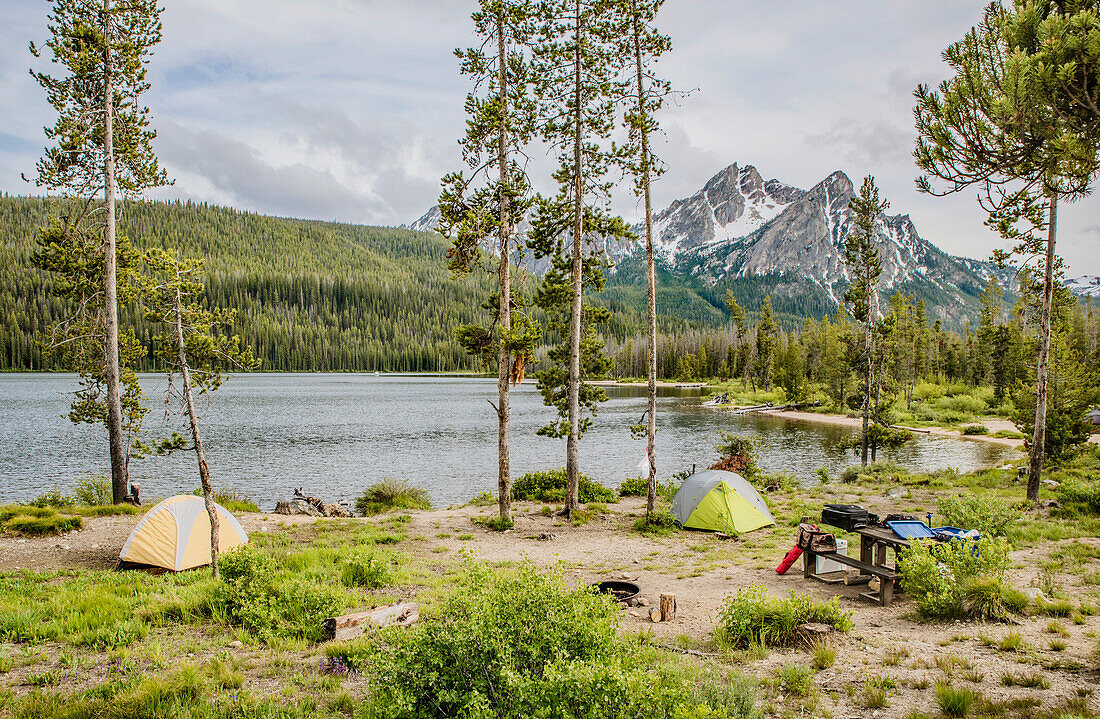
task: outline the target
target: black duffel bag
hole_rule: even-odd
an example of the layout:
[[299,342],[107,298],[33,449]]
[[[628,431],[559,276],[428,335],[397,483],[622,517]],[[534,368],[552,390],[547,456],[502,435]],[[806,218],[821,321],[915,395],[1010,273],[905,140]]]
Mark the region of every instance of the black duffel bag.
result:
[[837,527],[849,531],[868,525],[870,521],[869,513],[861,505],[831,504],[826,504],[822,511],[821,519],[822,523]]

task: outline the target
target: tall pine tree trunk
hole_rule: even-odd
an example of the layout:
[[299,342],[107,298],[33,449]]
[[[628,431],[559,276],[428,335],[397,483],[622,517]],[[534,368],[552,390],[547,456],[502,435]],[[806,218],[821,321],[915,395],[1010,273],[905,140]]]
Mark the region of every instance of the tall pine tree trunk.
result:
[[862,409],[861,464],[865,467],[868,463],[868,434],[870,401],[872,373],[872,355],[871,324],[867,322],[864,329],[865,335],[865,342],[864,393]]
[[582,74],[581,59],[582,21],[580,1],[575,2],[574,93],[574,203],[572,265],[572,303],[570,327],[570,351],[569,355],[568,394],[569,433],[567,438],[566,459],[567,493],[565,510],[570,517],[579,505],[579,482],[580,366],[581,323],[583,308],[583,260],[582,256],[583,214],[583,188],[581,155],[582,135]]
[[104,250],[104,294],[105,326],[104,347],[107,408],[107,426],[109,435],[113,501],[120,504],[128,491],[128,451],[122,427],[116,265],[116,208],[115,195],[116,173],[114,157],[114,91],[110,28],[111,0],[103,0],[104,26],[104,92],[103,102],[104,124],[104,197],[105,220],[103,240]]
[[1055,248],[1057,217],[1057,196],[1050,196],[1049,201],[1048,235],[1045,259],[1042,311],[1037,369],[1036,406],[1035,421],[1029,459],[1029,474],[1027,490],[1027,499],[1037,503],[1041,476],[1045,453],[1045,439],[1047,408],[1047,377],[1048,373],[1053,291],[1053,268],[1055,257]]
[[190,373],[185,346],[182,316],[182,301],[179,287],[177,285],[175,298],[176,334],[178,350],[178,358],[184,385],[184,393],[192,437],[196,454],[205,504],[210,523],[210,542],[212,573],[215,580],[219,579],[218,556],[219,519],[214,502],[212,485],[199,431],[198,419],[194,404]]
[[657,365],[656,344],[655,264],[652,227],[652,212],[650,186],[650,161],[648,141],[648,115],[646,111],[638,11],[635,0],[631,2],[633,43],[635,54],[636,86],[638,97],[638,120],[641,124],[640,130],[640,154],[645,216],[647,279],[647,369],[648,393],[647,455],[648,461],[647,517],[652,515],[655,509],[657,475],[655,445],[656,419],[656,371]]
[[498,64],[499,89],[502,105],[498,139],[497,157],[500,188],[500,220],[499,233],[500,253],[499,276],[499,320],[498,407],[498,505],[501,519],[511,521],[511,488],[509,460],[510,400],[509,385],[511,378],[511,354],[506,342],[511,326],[510,295],[510,244],[511,220],[507,186],[509,178],[507,150],[508,135],[507,120],[509,111],[508,100],[507,54],[504,33],[503,10],[498,7],[497,14]]

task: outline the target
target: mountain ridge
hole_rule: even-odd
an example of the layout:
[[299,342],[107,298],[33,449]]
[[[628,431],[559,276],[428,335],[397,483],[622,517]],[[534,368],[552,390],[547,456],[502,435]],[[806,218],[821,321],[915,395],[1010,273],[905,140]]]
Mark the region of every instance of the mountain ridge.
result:
[[[852,180],[840,169],[806,190],[774,178],[766,180],[754,165],[734,162],[714,174],[694,195],[676,200],[654,214],[654,241],[657,260],[671,281],[703,290],[728,288],[738,296],[740,286],[771,282],[796,310],[799,304],[817,307],[823,302],[833,310],[839,305],[849,278],[844,260],[844,241],[853,223],[847,205],[856,192]],[[884,307],[889,295],[900,291],[926,301],[930,316],[957,328],[976,317],[980,294],[990,277],[998,277],[1012,292],[1012,274],[989,262],[950,255],[922,237],[908,213],[881,214],[876,222],[875,240],[884,267],[879,292]],[[645,280],[635,260],[645,252],[642,241],[606,241],[604,250],[614,265],[609,283],[620,286]],[[422,231],[434,229],[439,211],[435,206],[408,227]],[[645,229],[640,222],[631,228],[640,237]]]

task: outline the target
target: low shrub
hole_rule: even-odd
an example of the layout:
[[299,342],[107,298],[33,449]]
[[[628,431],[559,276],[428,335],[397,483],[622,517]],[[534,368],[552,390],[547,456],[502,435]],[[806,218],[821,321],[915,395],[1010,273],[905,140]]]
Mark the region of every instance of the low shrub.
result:
[[654,650],[617,638],[620,611],[614,600],[587,587],[569,588],[557,572],[543,575],[530,566],[502,569],[468,561],[451,592],[442,599],[436,618],[409,627],[384,629],[376,635],[327,648],[324,666],[363,672],[371,684],[366,699],[355,715],[367,718],[407,719],[448,716],[514,718],[537,716],[606,718],[634,716],[673,719],[698,716],[759,719],[753,682],[735,674],[725,681],[717,673],[667,662]]
[[323,619],[341,614],[348,604],[348,595],[340,588],[309,581],[286,569],[281,569],[273,558],[248,544],[225,553],[219,563],[222,579],[214,594],[215,608],[230,624],[239,625],[266,641],[287,636],[315,641],[323,639]]
[[385,587],[393,583],[395,561],[393,555],[387,552],[377,551],[371,551],[355,556],[346,561],[341,574],[341,580],[345,587],[363,587],[373,589]]
[[73,498],[63,494],[59,488],[55,487],[54,489],[50,490],[27,502],[28,505],[43,508],[67,508],[73,506],[75,503]]
[[663,512],[656,512],[651,515],[639,517],[634,523],[633,527],[635,531],[647,536],[662,536],[670,534],[678,530],[675,517],[669,512],[665,511]]
[[772,646],[782,646],[790,644],[794,640],[798,626],[807,623],[819,623],[828,625],[845,632],[852,627],[851,614],[840,609],[839,596],[822,603],[807,594],[797,594],[792,590],[787,598],[781,599],[770,596],[762,585],[753,585],[742,589],[727,599],[720,613],[719,626],[716,633],[720,639],[735,647],[744,648],[756,644]]
[[955,541],[940,543],[919,540],[900,553],[898,567],[905,590],[916,602],[920,616],[926,619],[951,619],[969,617],[1003,622],[1026,606],[1026,597],[1004,584],[1004,575],[1009,565],[1007,540],[984,537],[980,540]]
[[797,697],[806,697],[813,691],[813,679],[814,673],[811,668],[795,662],[789,662],[781,665],[776,672],[776,676],[779,686],[785,693]]
[[1086,513],[1100,515],[1100,480],[1076,479],[1068,479],[1056,489],[1059,502],[1067,508]]
[[372,516],[393,509],[417,509],[426,510],[431,509],[430,499],[426,491],[422,488],[411,485],[408,479],[383,478],[383,480],[368,487],[356,501],[356,510],[364,516]]
[[471,499],[467,504],[469,506],[491,506],[498,503],[498,497],[488,491],[483,491]]
[[475,518],[473,521],[483,527],[492,531],[503,532],[513,528],[514,526],[514,521],[498,516],[491,517]]
[[942,496],[937,500],[937,506],[945,524],[966,530],[975,529],[988,537],[1002,537],[1006,535],[1011,525],[1020,519],[1021,513],[1017,510],[1008,507],[1006,502],[992,493],[971,492],[966,494]]
[[[513,483],[512,492],[513,499],[546,502],[564,502],[566,497],[566,469],[560,469],[537,471],[524,474]],[[615,490],[605,487],[583,473],[578,477],[578,498],[581,503],[599,502],[612,503],[619,501]]]
[[966,425],[961,428],[961,433],[964,435],[989,435],[989,429],[985,425],[977,424],[969,424],[971,425]]
[[623,497],[630,496],[648,496],[649,479],[645,477],[639,476],[625,479],[620,484],[618,488],[619,495]]
[[843,483],[861,483],[882,482],[897,483],[909,473],[898,464],[891,462],[875,462],[865,466],[857,465],[851,466],[842,471],[840,478]]
[[109,477],[102,474],[96,475],[86,475],[77,480],[73,493],[76,502],[82,505],[91,506],[111,505],[114,501],[112,483]]

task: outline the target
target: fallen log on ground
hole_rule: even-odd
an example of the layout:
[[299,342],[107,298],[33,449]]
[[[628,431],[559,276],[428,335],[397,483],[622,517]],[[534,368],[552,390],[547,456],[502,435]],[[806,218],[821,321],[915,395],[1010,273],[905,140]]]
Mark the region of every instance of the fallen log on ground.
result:
[[419,617],[419,606],[414,602],[399,602],[385,605],[366,611],[325,619],[324,630],[329,639],[343,640],[361,636],[369,630],[395,625],[406,626],[415,622]]

